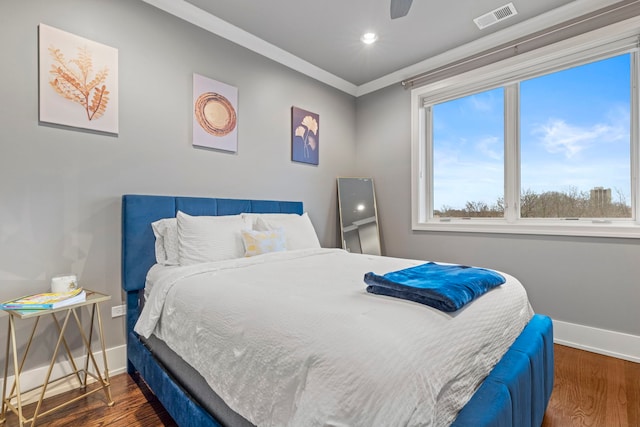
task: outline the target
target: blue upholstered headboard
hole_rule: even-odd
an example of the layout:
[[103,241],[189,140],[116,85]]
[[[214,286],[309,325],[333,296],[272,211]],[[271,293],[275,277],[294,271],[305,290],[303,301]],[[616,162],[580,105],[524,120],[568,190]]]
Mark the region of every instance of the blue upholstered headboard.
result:
[[143,195],[124,195],[122,199],[122,287],[126,292],[136,291],[144,288],[146,273],[155,262],[155,240],[150,223],[160,219],[175,217],[179,210],[191,215],[207,215],[211,216],[232,215],[245,212],[258,213],[292,213],[303,214],[303,202],[252,200],[186,197]]
[[175,217],[178,211],[193,215],[223,216],[243,213],[303,213],[303,202],[252,200],[144,195],[123,195],[122,200],[122,261],[121,265],[122,287],[126,293],[127,311],[127,337],[132,330],[139,316],[140,292],[144,287],[147,272],[155,262],[155,238],[150,224],[158,219]]

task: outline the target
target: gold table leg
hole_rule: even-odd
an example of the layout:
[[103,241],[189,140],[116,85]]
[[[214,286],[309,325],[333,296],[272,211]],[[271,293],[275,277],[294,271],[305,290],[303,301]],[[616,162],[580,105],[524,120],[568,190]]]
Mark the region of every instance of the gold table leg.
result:
[[[91,349],[91,338],[87,339],[86,335],[82,329],[80,320],[75,311],[73,313],[79,328],[81,337],[87,351],[87,359],[84,364],[88,368],[88,362],[90,360],[95,371],[97,379],[100,383],[107,399],[108,406],[112,406],[114,403],[111,396],[106,353],[100,313],[98,305],[94,304],[92,309],[92,313],[90,325],[90,338],[94,327],[94,314],[97,310],[99,330],[99,337],[103,354],[103,360],[105,371],[104,379]],[[88,369],[87,368],[85,371],[85,378],[88,373]]]
[[[34,414],[32,418],[32,427],[35,426],[36,420],[43,400],[46,392],[47,387],[50,381],[50,377],[56,361],[57,356],[61,343],[64,342],[65,346],[69,350],[64,337],[64,333],[66,329],[70,315],[73,310],[72,308],[66,312],[63,324],[59,332],[59,336],[52,356],[50,365],[49,365],[45,379],[42,386],[42,390],[39,397]],[[55,315],[52,314],[55,320]],[[57,318],[55,322],[57,323]],[[19,403],[20,405],[20,398]]]
[[[81,399],[102,389],[104,391],[108,406],[112,406],[114,402],[111,395],[106,351],[101,318],[98,303],[96,302],[87,307],[91,313],[91,318],[88,339],[76,310],[82,307],[77,307],[66,310],[62,326],[53,312],[51,314],[59,334],[57,342],[43,383],[33,416],[29,419],[24,418],[22,403],[22,391],[20,385],[20,376],[28,353],[31,346],[40,317],[36,317],[36,321],[32,329],[31,334],[20,363],[18,363],[18,357],[14,315],[9,315],[7,343],[6,347],[0,423],[5,423],[7,412],[10,410],[18,416],[20,427],[30,422],[32,427],[36,424],[37,419]],[[61,345],[65,348],[66,355],[73,369],[73,373],[63,376],[76,375],[81,387],[86,387],[89,374],[93,377],[100,382],[101,388],[96,388],[46,411],[39,413],[48,385],[52,382],[50,379]],[[86,357],[84,367],[84,378],[82,378],[65,338],[65,333],[72,314],[86,350]],[[98,334],[103,354],[104,372],[104,378],[101,372],[91,348],[96,314],[98,318]],[[7,395],[7,386],[10,350],[13,354],[14,382]],[[89,373],[89,361],[95,370],[96,376]],[[16,407],[11,402],[14,397],[16,401]]]
[[9,351],[10,344],[11,328],[11,324],[9,320],[8,322],[7,337],[5,357],[4,372],[3,388],[2,397],[2,404],[0,416],[0,423],[4,423],[6,419],[7,410],[7,406],[5,402],[8,376]]

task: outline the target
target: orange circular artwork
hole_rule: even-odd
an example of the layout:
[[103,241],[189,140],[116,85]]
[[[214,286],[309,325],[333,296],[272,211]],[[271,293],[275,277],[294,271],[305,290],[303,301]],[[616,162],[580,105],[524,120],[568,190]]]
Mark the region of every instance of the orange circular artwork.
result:
[[219,94],[211,92],[207,92],[200,95],[195,102],[195,115],[198,122],[203,129],[208,133],[215,136],[222,136],[226,135],[235,129],[236,125],[236,113],[233,107],[227,98]]

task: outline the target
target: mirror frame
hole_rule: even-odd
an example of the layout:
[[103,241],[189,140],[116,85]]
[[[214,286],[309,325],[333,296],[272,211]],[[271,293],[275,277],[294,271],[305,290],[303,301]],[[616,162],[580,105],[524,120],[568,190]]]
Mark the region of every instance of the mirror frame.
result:
[[[353,253],[364,253],[374,255],[382,255],[382,248],[380,239],[379,222],[377,211],[377,206],[375,194],[375,188],[373,178],[367,177],[338,177],[337,180],[339,221],[340,223],[340,236],[342,248],[350,252],[353,252],[347,245],[345,237],[345,229],[343,208],[345,208],[345,195],[341,193],[341,186],[340,184],[341,180],[370,181],[370,183],[373,208],[373,213],[375,220],[375,236],[376,240],[373,251],[363,252],[361,245],[360,250],[361,251]],[[352,224],[347,224],[348,226]]]

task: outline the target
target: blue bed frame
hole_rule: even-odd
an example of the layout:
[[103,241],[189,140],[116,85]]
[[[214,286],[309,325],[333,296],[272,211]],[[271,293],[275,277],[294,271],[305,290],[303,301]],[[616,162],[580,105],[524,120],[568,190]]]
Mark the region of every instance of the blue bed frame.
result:
[[[302,202],[229,199],[142,195],[124,195],[122,199],[122,286],[127,296],[127,367],[130,375],[138,373],[180,427],[221,427],[214,414],[210,414],[191,398],[153,355],[133,330],[139,315],[141,293],[144,288],[146,273],[155,262],[154,237],[150,224],[158,219],[174,217],[179,210],[192,215],[230,215],[244,212],[263,213],[303,213]],[[458,427],[537,427],[541,425],[553,386],[553,335],[551,319],[546,316],[536,314],[504,356],[494,368],[467,404],[460,412],[452,425]]]

